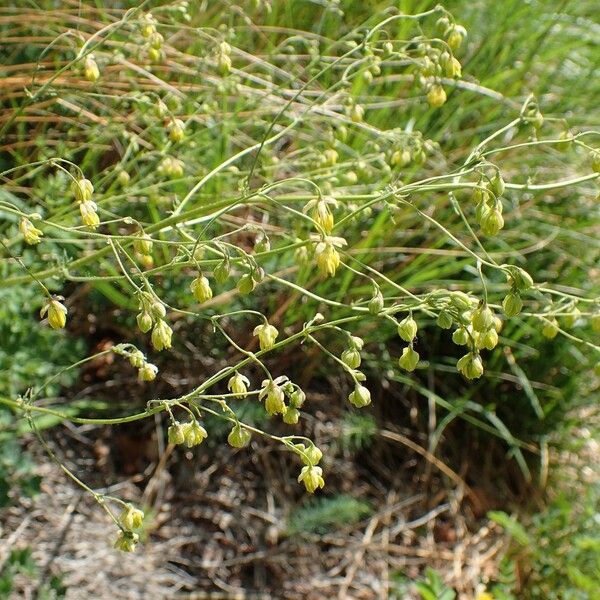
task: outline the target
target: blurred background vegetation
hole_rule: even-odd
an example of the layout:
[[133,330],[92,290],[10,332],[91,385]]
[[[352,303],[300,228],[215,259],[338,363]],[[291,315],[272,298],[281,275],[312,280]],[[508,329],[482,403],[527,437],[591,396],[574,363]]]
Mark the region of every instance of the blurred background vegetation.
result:
[[[281,537],[304,549],[363,530],[397,489],[421,493],[420,512],[435,508],[435,497],[450,501],[454,482],[431,465],[433,455],[466,483],[470,491],[437,530],[416,529],[418,539],[433,535],[437,544],[454,548],[459,520],[470,533],[486,522],[511,538],[493,558],[494,568],[462,584],[454,579],[451,561],[429,558],[395,571],[388,592],[390,598],[467,598],[486,591],[495,599],[594,600],[600,588],[600,485],[598,479],[598,356],[564,337],[546,340],[539,320],[518,317],[505,323],[499,346],[486,357],[486,376],[469,384],[454,371],[457,349],[433,322],[420,321],[419,352],[428,365],[410,376],[398,372],[395,361],[401,349],[394,326],[366,321],[353,333],[365,339],[365,366],[374,404],[360,413],[347,405],[348,382],[320,355],[300,345],[277,355],[278,369],[300,383],[309,395],[304,426],[326,451],[330,474],[324,494],[309,499],[290,485],[295,471],[275,451],[243,462],[223,447],[228,431],[218,419],[208,421],[208,449],[194,462],[175,454],[166,458],[171,502],[187,505],[196,484],[186,470],[216,468],[246,482],[253,472],[268,487],[287,481],[276,497],[285,505]],[[469,32],[460,56],[464,78],[449,88],[443,109],[429,109],[407,80],[386,66],[371,82],[356,80],[350,93],[365,109],[365,122],[378,129],[414,129],[436,144],[426,161],[399,172],[384,169],[370,140],[359,132],[337,147],[341,157],[333,170],[319,162],[328,144],[327,122],[321,119],[306,128],[323,131],[322,147],[296,139],[263,152],[256,177],[261,181],[298,171],[323,183],[335,178],[346,195],[378,189],[400,177],[406,182],[456,169],[480,141],[515,118],[528,94],[534,94],[546,121],[539,137],[556,139],[567,127],[574,132],[599,126],[600,63],[598,7],[595,1],[448,0],[443,4]],[[186,176],[163,185],[152,180],[153,163],[123,153],[132,146],[152,149],[154,130],[128,127],[136,98],[88,97],[93,118],[74,116],[69,106],[85,88],[73,80],[59,108],[42,106],[11,124],[0,143],[0,171],[55,155],[74,160],[103,192],[107,212],[125,200],[116,177],[117,166],[128,168],[131,216],[154,223],[200,177],[257,137],[277,112],[258,95],[235,97],[226,81],[198,81],[186,57],[177,57],[152,72],[187,94],[177,102],[179,113],[200,117],[179,155],[186,167]],[[135,329],[135,303],[120,282],[100,281],[64,283],[60,276],[45,282],[70,300],[67,332],[39,327],[35,291],[29,284],[9,285],[22,275],[19,266],[2,254],[0,293],[0,397],[13,398],[83,357],[126,339],[147,351],[148,343]],[[589,297],[600,296],[600,227],[597,183],[592,181],[545,192],[508,191],[507,228],[496,238],[486,240],[486,248],[497,260],[525,267],[536,282],[547,282],[568,293]],[[227,362],[232,352],[202,320],[178,319],[173,353],[153,357],[163,376],[149,386],[141,386],[121,365],[99,361],[65,373],[46,388],[44,400],[71,415],[124,415],[143,407],[150,398],[180,395]],[[236,30],[235,47],[275,65],[284,64],[275,45],[298,30],[332,41],[378,21],[392,5],[411,15],[434,8],[434,1],[320,2],[309,0],[273,0],[268,11],[264,3],[199,2],[190,5],[188,25]],[[482,293],[472,259],[409,211],[390,214],[383,210],[347,224],[343,236],[355,240],[353,255],[411,291],[450,288]],[[69,27],[91,32],[134,3],[16,2],[0,8],[1,127],[19,106],[43,50]],[[158,424],[81,432],[94,441],[94,451],[79,448],[76,434],[64,439],[65,428],[52,418],[38,424],[58,449],[87,455],[78,468],[90,478],[96,449],[105,448],[110,458],[101,475],[112,482],[141,473],[135,483],[141,491],[152,478],[146,464],[155,464]],[[26,422],[4,409],[0,414],[0,507],[18,506],[24,496],[37,496],[42,484],[29,452],[39,459]],[[590,172],[589,156],[577,148],[510,149],[495,157],[507,182],[520,184],[566,180]],[[277,318],[280,329],[313,318],[316,306],[268,282],[250,299],[220,289],[208,311],[253,307]],[[62,206],[65,177],[35,170],[15,184],[0,189],[0,198],[34,209]],[[348,270],[331,280],[315,282],[309,266],[296,279],[322,297],[349,300],[370,297],[370,287]],[[160,279],[164,301],[175,306],[191,304],[187,272]],[[17,221],[0,211],[0,236],[29,265],[41,259],[17,240]],[[454,233],[463,226],[445,193],[426,198],[427,207]],[[57,265],[79,254],[81,247],[64,239],[45,243],[44,264]],[[110,94],[145,87],[145,77],[112,64]],[[238,171],[213,179],[197,197],[200,204],[236,190]],[[168,8],[182,3],[150,2],[167,36],[177,33]],[[3,557],[6,591],[29,556]],[[592,340],[585,318],[569,318],[560,325],[578,337]],[[239,402],[240,420],[264,426],[264,411]],[[389,29],[396,40],[415,35],[414,23],[399,21]],[[184,43],[187,56],[207,56],[206,42],[190,40]],[[489,293],[500,299],[505,282],[490,273]],[[275,257],[264,269],[275,273],[291,262],[291,251],[286,261]],[[333,74],[318,80],[324,91],[336,83]],[[300,57],[313,51],[304,41],[293,48]],[[57,580],[43,593],[65,594]],[[278,224],[266,225],[272,240],[278,240]],[[195,556],[196,544],[181,548],[182,556]],[[251,159],[239,165],[242,175],[250,169]],[[159,512],[160,499],[144,497]],[[310,74],[305,57],[297,63]],[[286,576],[272,571],[274,582]],[[277,582],[268,590],[277,598]]]

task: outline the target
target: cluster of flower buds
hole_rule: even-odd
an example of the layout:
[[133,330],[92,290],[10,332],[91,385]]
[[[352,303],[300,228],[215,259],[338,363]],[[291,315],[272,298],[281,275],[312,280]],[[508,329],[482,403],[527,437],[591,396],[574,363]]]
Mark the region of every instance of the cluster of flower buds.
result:
[[313,493],[319,488],[323,488],[325,483],[324,481],[322,468],[318,466],[323,454],[320,449],[312,443],[307,447],[305,444],[300,443],[293,446],[299,455],[304,465],[298,478],[298,483],[303,483],[306,489],[309,493]]
[[121,530],[114,545],[116,549],[126,552],[131,552],[135,551],[136,546],[139,541],[139,536],[134,530],[142,529],[144,517],[144,512],[136,508],[130,504],[126,504],[121,513],[118,519]]
[[168,156],[166,156],[161,162],[158,167],[158,172],[160,175],[164,175],[172,179],[174,179],[182,177],[184,173],[184,165],[182,161],[178,159]]
[[150,13],[145,13],[140,20],[140,33],[147,43],[146,48],[149,59],[153,62],[160,62],[163,58],[163,53],[162,48],[164,41],[164,37],[156,30],[157,22],[154,16]]
[[114,350],[117,352],[127,357],[130,363],[133,367],[138,369],[138,377],[139,381],[146,382],[152,381],[155,379],[158,372],[158,368],[154,364],[147,362],[145,355],[138,349],[136,348],[130,350]]
[[67,308],[61,303],[62,297],[53,297],[55,298],[48,299],[42,307],[40,311],[40,317],[43,318],[47,316],[49,325],[54,329],[64,328],[66,324]]
[[480,179],[473,195],[473,199],[476,205],[475,213],[476,219],[484,234],[490,236],[495,236],[504,226],[504,219],[502,215],[503,205],[500,197],[504,192],[505,188],[505,184],[499,172],[498,172],[490,179]]
[[217,51],[217,67],[220,74],[224,76],[229,74],[232,65],[231,52],[231,47],[226,41],[222,41],[218,46]]
[[72,181],[71,186],[71,190],[79,206],[83,223],[91,229],[95,229],[99,226],[100,221],[96,211],[97,207],[96,203],[92,201],[92,197],[94,190],[91,180],[81,177]]
[[[270,415],[281,414],[284,423],[291,425],[298,423],[300,414],[299,410],[304,403],[306,396],[299,386],[293,383],[285,376],[280,376],[274,379],[267,379],[263,380],[259,394],[259,400],[264,400],[266,412]],[[286,397],[288,401],[286,405]]]
[[183,424],[175,420],[170,426],[168,430],[168,442],[175,445],[184,445],[190,448],[201,444],[208,436],[208,434],[204,427],[198,423],[197,419],[193,419]]
[[170,348],[171,344],[172,330],[163,318],[166,316],[166,309],[163,303],[149,292],[139,292],[139,306],[140,312],[137,316],[137,323],[140,330],[145,333],[152,329],[151,339],[153,347],[159,351]]
[[35,245],[41,242],[41,236],[44,235],[42,231],[34,226],[34,225],[27,217],[22,217],[19,224],[19,230],[24,239],[25,242],[30,245]]

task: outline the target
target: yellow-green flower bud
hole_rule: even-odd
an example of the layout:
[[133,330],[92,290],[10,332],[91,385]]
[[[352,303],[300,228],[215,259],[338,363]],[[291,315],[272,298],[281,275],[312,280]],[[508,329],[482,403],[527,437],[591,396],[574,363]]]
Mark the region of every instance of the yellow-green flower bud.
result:
[[462,44],[464,39],[467,34],[465,28],[459,25],[451,25],[446,32],[446,40],[450,48],[454,51],[458,50]]
[[208,279],[204,276],[199,276],[192,281],[190,288],[196,300],[201,303],[205,302],[213,297],[213,293]]
[[41,240],[40,237],[44,235],[42,231],[36,228],[30,220],[24,217],[20,221],[19,226],[19,230],[27,244],[32,245],[38,244]]
[[342,362],[351,369],[356,369],[360,366],[361,362],[361,355],[355,348],[351,348],[346,350],[342,353],[341,358]]
[[149,47],[148,50],[148,56],[149,60],[153,63],[158,63],[162,61],[163,55],[162,51],[159,49],[151,47]]
[[578,320],[580,318],[581,314],[578,308],[574,307],[571,312],[571,313],[567,315],[562,318],[563,323],[566,328],[573,328]]
[[430,106],[436,108],[440,107],[446,102],[447,98],[446,92],[442,86],[438,84],[433,84],[430,88],[427,94],[427,100]]
[[254,336],[258,336],[260,348],[263,351],[271,349],[274,345],[279,333],[277,329],[273,326],[267,323],[264,323],[254,328],[253,334]]
[[256,282],[253,277],[249,274],[244,274],[239,280],[237,286],[238,292],[243,295],[246,295],[252,292],[256,286]]
[[139,536],[135,533],[130,531],[120,531],[114,545],[115,549],[125,552],[134,552],[137,544],[139,540]]
[[457,363],[457,369],[462,375],[468,379],[478,379],[483,373],[483,365],[479,356],[472,353],[468,353],[459,359]]
[[154,348],[158,351],[171,348],[172,329],[169,326],[163,319],[159,319],[154,328],[151,335],[151,341]]
[[502,302],[502,306],[505,313],[507,317],[512,317],[517,315],[521,312],[523,305],[522,299],[518,293],[514,292],[509,292],[505,297]]
[[71,186],[71,190],[74,195],[77,202],[85,202],[91,200],[94,190],[93,186],[90,180],[83,178],[72,181]]
[[145,363],[145,358],[143,353],[138,349],[134,349],[129,355],[129,361],[132,367],[137,368],[142,367]]
[[143,382],[153,381],[156,377],[158,369],[154,364],[149,363],[145,363],[139,368],[138,375],[138,379]]
[[494,176],[490,181],[490,188],[496,196],[500,196],[504,193],[505,189],[505,183],[499,171]]
[[291,407],[297,409],[301,408],[304,403],[306,399],[306,396],[302,389],[297,387],[290,395],[290,403]]
[[145,233],[138,233],[133,243],[134,251],[142,255],[151,255],[153,248],[153,242],[151,236]]
[[315,253],[317,266],[322,276],[327,277],[333,277],[340,263],[340,258],[339,254],[332,243],[327,242],[318,244]]
[[399,359],[399,366],[409,372],[414,371],[419,361],[420,357],[418,353],[410,346],[404,348],[401,356]]
[[463,327],[459,327],[459,328],[455,330],[452,336],[453,342],[458,345],[466,345],[469,341],[469,335],[467,329]]
[[170,139],[174,142],[180,142],[184,139],[185,135],[185,125],[182,120],[178,119],[172,119],[169,123],[167,127]]
[[595,333],[600,333],[600,312],[598,312],[592,315],[590,320],[592,329]]
[[287,407],[283,415],[283,420],[285,424],[292,425],[297,424],[299,420],[300,412],[296,409],[292,407]]
[[92,229],[96,229],[100,225],[100,220],[96,211],[96,204],[92,201],[82,201],[79,205],[81,215],[83,223],[88,227]]
[[438,316],[437,321],[438,326],[443,329],[450,329],[453,324],[453,320],[451,314],[446,310],[441,310]]
[[487,212],[482,217],[480,225],[483,233],[489,236],[493,236],[497,235],[500,230],[504,227],[504,220],[502,215],[500,211],[496,208],[491,210]]
[[156,319],[163,319],[166,315],[166,309],[164,305],[160,300],[156,299],[152,299],[149,308],[152,316]]
[[357,383],[353,392],[350,393],[348,399],[350,403],[359,408],[366,406],[371,403],[371,396],[370,392],[366,387],[361,385]]
[[482,332],[479,336],[477,343],[477,348],[485,348],[491,350],[497,346],[498,342],[498,334],[493,327],[486,332]]
[[350,115],[351,120],[355,123],[362,123],[364,116],[364,109],[361,105],[355,104],[350,110]]
[[411,342],[415,339],[417,332],[418,328],[416,322],[411,315],[407,315],[398,325],[398,333],[402,340],[407,342]]
[[206,439],[208,435],[205,429],[195,420],[184,424],[184,442],[187,447],[190,448],[200,444]]
[[532,278],[527,271],[519,267],[511,265],[501,265],[507,272],[507,278],[509,283],[519,291],[523,291],[528,289],[534,285],[533,279]]
[[183,444],[185,441],[186,426],[179,423],[180,422],[176,422],[169,426],[168,431],[168,441],[170,444],[179,445]]
[[455,307],[461,312],[463,312],[470,309],[472,305],[472,298],[466,294],[462,292],[458,291],[453,291],[450,295],[450,303]]
[[67,308],[59,301],[55,299],[47,301],[40,311],[41,318],[44,318],[47,314],[49,325],[54,329],[65,328],[66,322]]
[[99,79],[100,75],[99,69],[97,64],[92,55],[88,55],[84,61],[84,74],[86,79],[91,82],[95,82]]
[[259,399],[261,400],[265,399],[265,410],[269,415],[284,414],[286,409],[285,402],[285,395],[282,389],[276,382],[268,380],[264,380],[259,395]]
[[119,517],[119,522],[123,528],[130,531],[132,530],[141,528],[143,524],[144,514],[142,510],[136,508],[130,504],[127,504],[124,508]]
[[321,451],[316,445],[312,444],[305,448],[302,444],[302,451],[301,458],[302,462],[306,465],[317,465],[321,460],[323,455]]
[[158,50],[161,48],[164,42],[164,38],[160,33],[155,31],[155,32],[150,35],[149,38],[149,43],[151,48]]
[[221,284],[225,283],[229,277],[230,272],[230,268],[229,264],[227,260],[224,260],[218,264],[215,268],[213,272],[214,279]]
[[368,304],[368,309],[370,314],[377,315],[383,310],[384,306],[384,299],[380,290],[377,286],[374,290],[373,295],[371,299]]
[[251,439],[251,433],[246,428],[242,428],[239,424],[233,427],[228,436],[228,442],[232,447],[237,448],[242,448],[248,445]]
[[229,391],[234,394],[239,398],[245,398],[248,393],[248,387],[250,383],[249,379],[245,376],[237,372],[229,379],[227,386]]
[[543,336],[549,339],[554,339],[557,335],[559,331],[559,325],[556,319],[552,317],[544,322],[544,327],[543,325],[542,332]]
[[493,325],[494,314],[487,304],[482,304],[473,312],[472,319],[472,325],[474,330],[480,332],[488,331]]
[[152,328],[153,322],[152,316],[146,311],[142,311],[136,316],[138,327],[142,333],[146,333]]
[[130,180],[130,176],[127,171],[123,170],[120,170],[117,176],[117,181],[120,186],[124,188],[128,185]]
[[310,493],[314,493],[319,488],[323,488],[325,483],[322,475],[322,471],[321,467],[308,465],[303,467],[298,478],[298,483],[304,483],[306,490]]

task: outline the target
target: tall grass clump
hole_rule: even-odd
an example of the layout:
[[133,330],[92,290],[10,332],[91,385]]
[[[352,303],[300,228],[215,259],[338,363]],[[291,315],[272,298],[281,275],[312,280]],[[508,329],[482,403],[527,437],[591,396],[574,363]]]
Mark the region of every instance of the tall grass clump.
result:
[[[378,3],[345,10],[343,4],[257,1],[237,4],[172,2],[111,3],[103,8],[42,1],[40,10],[18,5],[0,9],[3,65],[0,157],[3,277],[0,287],[28,298],[6,318],[34,320],[64,336],[92,328],[115,327],[121,340],[46,376],[34,375],[18,390],[5,391],[0,402],[26,420],[50,455],[60,463],[36,423],[47,415],[77,423],[120,425],[160,415],[167,421],[167,443],[193,448],[210,436],[214,418],[226,423],[228,444],[253,452],[251,440],[266,437],[282,445],[298,462],[298,482],[311,493],[327,485],[321,450],[303,433],[302,418],[311,408],[311,385],[333,375],[349,405],[362,410],[392,385],[442,411],[429,443],[433,453],[449,425],[459,419],[500,440],[527,477],[547,436],[573,406],[576,374],[597,372],[600,305],[597,281],[597,182],[600,166],[598,133],[586,124],[584,107],[570,124],[570,103],[555,92],[554,53],[539,62],[535,51],[516,62],[522,49],[510,44],[514,23],[485,41],[480,36],[483,17],[472,8],[473,31],[460,13],[427,3]],[[60,377],[105,357],[137,379],[128,409],[92,417],[48,401],[48,387]],[[61,462],[62,470],[104,507],[116,530],[116,548],[134,551],[144,512],[122,499],[97,492]],[[183,393],[172,394],[161,383],[162,369],[178,361],[193,364],[194,377]],[[568,60],[590,61],[587,51],[568,48]],[[559,21],[552,17],[538,32],[541,38]],[[522,89],[526,77],[539,89]]]

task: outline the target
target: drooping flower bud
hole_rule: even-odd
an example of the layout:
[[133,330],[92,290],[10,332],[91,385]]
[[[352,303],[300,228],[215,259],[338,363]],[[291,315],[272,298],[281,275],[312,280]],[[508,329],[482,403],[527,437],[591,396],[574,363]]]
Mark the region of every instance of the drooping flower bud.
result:
[[382,294],[378,286],[374,286],[373,295],[371,299],[368,304],[368,309],[371,315],[375,315],[379,314],[383,310],[384,306],[384,299]]
[[480,334],[477,340],[477,347],[486,349],[491,350],[497,346],[498,342],[498,334],[495,328],[492,327],[488,330]]
[[158,351],[171,348],[172,329],[169,326],[163,319],[159,319],[153,329],[151,336],[151,341],[154,348]]
[[239,398],[245,398],[248,393],[248,387],[250,383],[249,379],[245,376],[237,372],[229,379],[227,386],[228,390]]
[[298,387],[297,386],[290,395],[290,406],[297,409],[301,408],[305,401],[306,400],[306,396],[303,390]]
[[248,445],[251,439],[251,433],[246,428],[242,428],[239,424],[234,426],[230,432],[227,439],[230,445],[235,448],[242,448]]
[[145,362],[145,358],[143,353],[138,349],[134,349],[129,355],[129,361],[132,367],[139,368],[143,366]]
[[505,190],[505,183],[499,171],[491,178],[490,183],[490,188],[497,197],[501,196]]
[[495,208],[490,210],[485,214],[482,217],[480,225],[483,233],[489,236],[493,236],[497,235],[500,230],[504,227],[504,220],[499,208]]
[[361,356],[359,351],[354,348],[349,348],[344,351],[341,356],[342,362],[351,369],[356,369],[360,366],[361,362]]
[[483,365],[479,356],[473,353],[468,353],[459,359],[457,363],[457,368],[460,373],[468,379],[478,379],[483,373]]
[[221,284],[225,283],[229,277],[230,273],[230,268],[228,260],[224,260],[218,264],[215,268],[213,272],[214,279]]
[[304,483],[306,490],[310,493],[314,493],[319,488],[323,488],[325,483],[322,475],[322,471],[321,467],[308,465],[303,467],[298,478],[298,483]]
[[95,60],[92,55],[88,55],[84,61],[84,75],[87,80],[91,82],[96,82],[100,76],[100,72],[97,64]]
[[61,302],[56,299],[52,299],[47,301],[40,311],[40,317],[43,318],[47,315],[49,325],[54,329],[64,328],[66,324],[67,309]]
[[120,531],[114,545],[115,549],[125,552],[134,552],[137,544],[139,540],[139,535],[133,532],[129,531]]
[[138,373],[138,377],[140,381],[145,382],[149,382],[155,379],[158,372],[158,368],[154,364],[148,363],[144,363],[139,369]]
[[453,24],[447,29],[445,33],[447,42],[449,47],[454,51],[458,50],[462,44],[464,39],[467,34],[466,29],[462,26]]
[[413,346],[409,346],[404,348],[401,356],[399,359],[399,366],[409,372],[414,371],[419,361],[420,357],[418,353],[411,347]]
[[205,429],[195,420],[188,422],[184,424],[184,442],[187,447],[190,448],[200,444],[206,439],[208,435]]
[[447,98],[446,92],[442,86],[438,84],[433,84],[430,88],[427,94],[427,101],[431,107],[436,108],[440,107],[446,102]]
[[264,380],[259,395],[259,399],[261,400],[265,399],[265,410],[269,415],[284,414],[286,409],[285,402],[285,393],[276,381]]
[[100,225],[100,220],[98,215],[96,211],[97,206],[93,201],[89,200],[90,201],[84,201],[79,204],[80,211],[83,223],[88,227],[92,229],[96,229]]
[[366,387],[361,385],[357,383],[353,392],[350,393],[348,399],[350,403],[359,408],[366,406],[371,403],[371,396],[370,391]]
[[169,123],[167,127],[168,132],[170,140],[176,143],[180,142],[184,139],[185,135],[185,125],[183,121],[179,119],[172,119]]
[[146,333],[152,328],[153,322],[152,316],[147,311],[142,311],[136,316],[138,327],[142,333]]
[[339,254],[333,245],[328,242],[320,242],[315,249],[315,255],[318,269],[323,277],[333,277],[340,263],[340,258]]
[[19,226],[19,230],[27,244],[32,245],[38,244],[41,240],[40,237],[44,235],[42,231],[36,228],[30,220],[24,217],[20,221]]
[[291,407],[287,407],[283,415],[283,420],[285,424],[292,425],[297,424],[299,420],[300,412],[295,408]]
[[136,238],[133,243],[134,250],[138,253],[142,255],[151,255],[153,248],[153,242],[151,236],[146,233],[141,232],[137,234]]
[[469,333],[465,327],[460,327],[455,330],[452,336],[453,342],[458,345],[466,345],[469,341]]
[[124,170],[120,170],[117,176],[117,181],[120,186],[124,188],[128,185],[130,180],[130,176],[128,172]]
[[438,316],[437,320],[437,324],[440,328],[445,329],[450,329],[453,324],[453,320],[451,314],[446,310],[441,310]]
[[142,510],[136,508],[130,504],[127,504],[122,511],[118,519],[123,528],[130,531],[132,530],[141,528],[143,524],[144,514]]
[[473,312],[472,319],[472,325],[474,330],[479,332],[483,332],[489,330],[493,325],[493,321],[494,315],[492,311],[487,304],[482,304]]
[[185,441],[185,435],[186,429],[185,425],[176,422],[169,426],[168,431],[168,441],[170,444],[179,445],[183,444]]
[[397,328],[399,336],[406,342],[411,342],[415,339],[418,328],[416,322],[410,314],[399,323]]
[[509,292],[505,297],[502,302],[502,306],[505,313],[507,317],[512,317],[518,315],[521,311],[523,306],[523,302],[520,296],[517,292]]
[[191,282],[190,288],[195,298],[198,302],[203,303],[209,300],[213,297],[213,293],[208,279],[204,276],[199,276]]
[[253,291],[256,286],[256,282],[253,277],[249,274],[244,274],[239,280],[237,286],[238,292],[243,295],[246,295]]
[[259,341],[260,349],[264,351],[271,349],[274,345],[275,341],[279,334],[278,330],[273,326],[267,323],[264,323],[254,328],[253,336],[258,336]]
[[71,184],[71,190],[74,195],[77,202],[85,202],[91,200],[94,190],[93,186],[90,180],[84,178],[80,178],[75,180]]
[[542,334],[548,339],[554,339],[557,335],[559,331],[559,325],[557,319],[553,317],[546,320],[542,329]]

